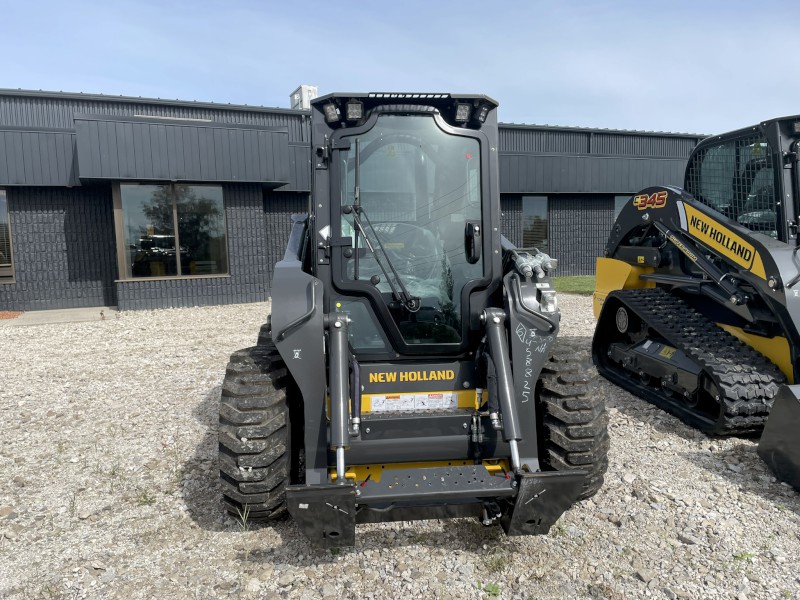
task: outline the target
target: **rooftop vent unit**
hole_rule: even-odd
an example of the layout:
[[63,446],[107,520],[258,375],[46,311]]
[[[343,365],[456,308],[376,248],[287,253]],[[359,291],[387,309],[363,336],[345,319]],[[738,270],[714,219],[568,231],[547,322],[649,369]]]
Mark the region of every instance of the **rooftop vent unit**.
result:
[[318,90],[317,86],[305,85],[300,85],[290,96],[290,104],[292,109],[302,109],[309,110],[311,101],[318,97]]

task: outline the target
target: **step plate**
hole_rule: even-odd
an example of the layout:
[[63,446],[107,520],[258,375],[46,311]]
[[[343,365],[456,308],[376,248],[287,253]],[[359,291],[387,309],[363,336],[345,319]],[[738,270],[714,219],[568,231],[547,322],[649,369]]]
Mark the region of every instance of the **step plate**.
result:
[[454,466],[391,470],[383,470],[380,481],[371,480],[359,487],[359,504],[372,504],[398,502],[423,499],[432,501],[461,500],[480,498],[512,496],[517,493],[513,485],[513,477],[506,478],[502,473],[492,474],[482,465],[469,465],[465,466]]

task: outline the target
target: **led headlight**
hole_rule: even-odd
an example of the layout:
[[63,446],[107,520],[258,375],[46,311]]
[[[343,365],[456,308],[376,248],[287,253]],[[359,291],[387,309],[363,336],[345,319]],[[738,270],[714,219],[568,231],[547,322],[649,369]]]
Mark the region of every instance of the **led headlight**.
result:
[[329,103],[324,105],[323,109],[324,109],[325,118],[326,122],[330,123],[334,123],[340,121],[340,115],[338,107],[334,103]]
[[471,115],[472,111],[472,107],[470,104],[462,103],[458,103],[456,106],[456,110],[454,120],[457,122],[467,122]]
[[347,120],[355,121],[360,120],[363,116],[363,103],[359,101],[355,100],[350,100],[346,106],[346,110]]
[[554,313],[558,310],[557,295],[555,290],[541,290],[540,304],[542,312]]

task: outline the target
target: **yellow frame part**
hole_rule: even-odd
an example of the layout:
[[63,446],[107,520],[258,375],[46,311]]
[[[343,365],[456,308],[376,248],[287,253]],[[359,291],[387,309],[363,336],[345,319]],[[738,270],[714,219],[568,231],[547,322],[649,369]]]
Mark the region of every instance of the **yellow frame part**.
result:
[[[361,482],[366,481],[368,476],[371,481],[381,481],[382,472],[409,469],[476,465],[473,460],[453,460],[451,461],[439,461],[361,465],[354,465],[347,467],[345,474],[346,480]],[[492,476],[501,473],[511,473],[510,466],[508,459],[482,460],[481,464]],[[338,480],[335,468],[330,468],[329,473],[332,481]]]
[[593,297],[593,308],[595,319],[598,319],[607,295],[613,291],[624,289],[633,289],[654,288],[656,283],[640,280],[641,275],[653,273],[655,268],[647,266],[641,267],[616,259],[599,257],[596,262],[596,287]]

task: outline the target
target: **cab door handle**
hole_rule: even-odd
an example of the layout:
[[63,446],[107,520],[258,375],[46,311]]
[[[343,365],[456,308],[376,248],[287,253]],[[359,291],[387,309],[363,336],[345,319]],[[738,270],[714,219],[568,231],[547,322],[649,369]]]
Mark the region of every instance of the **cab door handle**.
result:
[[465,231],[465,250],[468,263],[473,264],[477,263],[481,259],[482,239],[482,229],[480,221],[467,221]]

